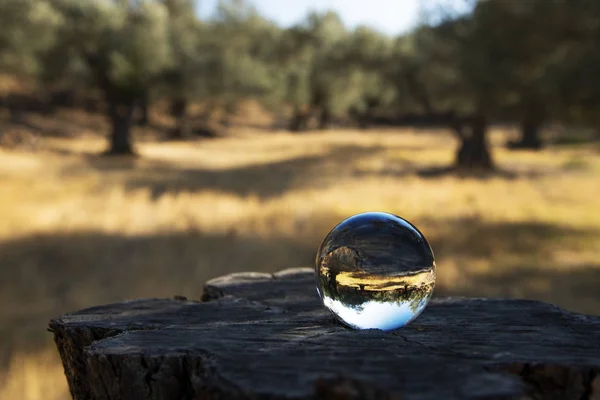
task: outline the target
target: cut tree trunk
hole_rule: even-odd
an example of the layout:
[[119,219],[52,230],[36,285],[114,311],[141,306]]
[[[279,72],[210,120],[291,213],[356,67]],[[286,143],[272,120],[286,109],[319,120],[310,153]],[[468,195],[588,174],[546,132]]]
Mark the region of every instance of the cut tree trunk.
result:
[[456,154],[456,158],[455,165],[458,169],[471,171],[476,170],[490,170],[494,169],[494,165],[487,138],[487,122],[484,117],[476,116],[470,120],[467,126],[461,125],[457,131],[460,141],[460,145]]
[[110,142],[110,148],[107,154],[116,155],[130,155],[134,154],[130,139],[133,111],[134,107],[133,103],[129,104],[119,104],[111,103],[109,106],[109,111],[112,127]]
[[575,314],[538,301],[452,298],[434,298],[421,316],[403,329],[386,332],[375,330],[355,331],[342,326],[324,308],[317,297],[312,269],[298,269],[273,274],[257,273],[235,274],[209,281],[205,286],[201,302],[178,298],[171,300],[140,300],[94,307],[63,316],[50,322],[74,400],[183,399],[524,399],[600,399],[600,318]]

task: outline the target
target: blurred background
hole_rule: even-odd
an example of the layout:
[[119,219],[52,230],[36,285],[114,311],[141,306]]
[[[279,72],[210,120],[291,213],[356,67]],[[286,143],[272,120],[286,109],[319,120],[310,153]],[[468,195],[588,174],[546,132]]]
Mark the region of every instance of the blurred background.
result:
[[50,318],[84,307],[133,298],[182,295],[198,300],[206,279],[236,271],[274,271],[289,267],[312,266],[317,246],[335,224],[354,213],[376,210],[393,212],[415,223],[432,243],[438,266],[437,296],[454,295],[540,299],[577,312],[600,315],[600,2],[593,0],[371,0],[207,1],[179,0],[0,0],[0,399],[63,400],[70,398],[60,362],[45,326]]

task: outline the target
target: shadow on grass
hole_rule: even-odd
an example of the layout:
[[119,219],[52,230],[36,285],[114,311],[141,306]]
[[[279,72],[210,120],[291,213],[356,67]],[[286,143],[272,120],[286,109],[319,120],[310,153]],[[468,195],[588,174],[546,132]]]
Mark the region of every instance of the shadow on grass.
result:
[[526,178],[531,179],[547,175],[551,172],[539,170],[539,171],[534,170],[528,171],[516,171],[500,166],[490,170],[483,169],[479,170],[478,169],[470,170],[456,167],[452,165],[444,166],[419,166],[408,163],[407,168],[399,172],[376,174],[370,174],[380,176],[393,176],[397,177],[409,175],[412,175],[427,179],[435,179],[449,176],[459,178],[463,178],[483,180],[494,178],[499,178],[509,180],[513,180],[519,178]]
[[470,288],[466,290],[457,290],[446,285],[442,285],[435,295],[442,296],[458,294],[462,296],[479,297],[523,298],[539,300],[558,305],[563,308],[585,314],[600,315],[600,294],[598,290],[600,286],[600,263],[580,265],[559,270],[548,268],[538,265],[524,265],[518,266],[512,265],[501,267],[496,271],[483,274],[479,273],[466,273],[462,278],[471,282]]
[[[453,295],[484,297],[502,297],[535,299],[553,303],[574,311],[600,315],[600,262],[577,258],[577,251],[588,251],[600,245],[600,229],[580,229],[535,222],[495,223],[482,223],[478,218],[436,222],[430,221],[423,224],[432,228],[433,234],[429,239],[439,266],[438,273],[441,278],[435,292],[440,296]],[[457,273],[453,280],[443,279],[444,271],[440,270],[450,260]],[[554,256],[561,251],[571,253],[570,262],[557,262]]]
[[[534,172],[513,172],[500,170],[489,172],[462,172],[450,167],[424,167],[402,157],[391,158],[387,153],[391,148],[380,146],[334,145],[323,154],[302,156],[273,162],[223,169],[213,169],[202,167],[183,168],[167,161],[161,161],[143,158],[119,158],[110,159],[97,155],[88,155],[84,157],[89,166],[101,172],[122,172],[126,174],[125,187],[130,190],[148,189],[154,198],[167,194],[177,194],[183,192],[195,192],[207,190],[233,194],[240,196],[255,196],[265,199],[280,196],[291,190],[298,189],[327,187],[342,179],[377,178],[387,177],[398,178],[413,176],[435,179],[447,175],[468,178],[486,179],[498,177],[508,179],[520,177],[534,178],[542,174]],[[383,166],[373,171],[360,170],[360,160],[376,160],[379,156],[383,161]],[[397,149],[404,149],[401,145]]]
[[581,247],[590,240],[600,240],[600,229],[580,229],[539,222],[485,222],[478,218],[460,218],[449,220],[441,220],[429,219],[421,221],[424,226],[431,229],[433,235],[428,235],[429,242],[435,250],[437,258],[454,257],[487,258],[512,256],[521,258],[530,256],[539,257],[542,261],[554,250],[568,249],[577,246]]
[[[347,145],[334,147],[323,155],[311,155],[262,164],[218,170],[199,168],[181,168],[163,163],[157,163],[133,172],[126,181],[126,187],[131,190],[142,189],[149,189],[154,197],[181,192],[195,192],[203,190],[211,190],[244,196],[253,195],[262,198],[270,198],[282,195],[291,189],[325,186],[339,177],[354,176],[353,166],[358,159],[379,154],[386,150],[384,146],[368,147]],[[88,161],[92,167],[105,171],[114,170],[115,165],[91,156]],[[129,167],[126,161],[119,165],[123,168]]]

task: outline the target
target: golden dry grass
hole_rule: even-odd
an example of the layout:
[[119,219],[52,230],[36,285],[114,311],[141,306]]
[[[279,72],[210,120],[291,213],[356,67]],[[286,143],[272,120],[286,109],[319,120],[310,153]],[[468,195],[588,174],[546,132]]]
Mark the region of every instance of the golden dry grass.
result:
[[342,272],[337,275],[335,279],[336,284],[349,288],[360,289],[373,292],[388,292],[396,290],[400,290],[409,286],[415,287],[426,286],[431,286],[435,284],[436,275],[434,270],[430,270],[408,275],[401,275],[393,277],[376,277],[370,276],[364,273],[346,272]]
[[[576,311],[600,314],[600,262],[597,255],[600,248],[600,154],[597,148],[583,147],[553,148],[537,153],[507,151],[497,146],[495,153],[498,164],[510,174],[468,178],[431,173],[451,163],[455,142],[446,132],[348,131],[294,135],[281,132],[263,133],[240,130],[234,137],[190,143],[141,143],[138,147],[141,157],[131,160],[98,157],[105,141],[92,135],[81,139],[42,139],[40,151],[0,150],[0,340],[1,399],[61,400],[68,397],[62,369],[45,330],[47,319],[78,308],[129,298],[183,295],[198,299],[205,279],[231,272],[244,270],[271,271],[288,267],[312,265],[315,249],[330,228],[348,215],[368,210],[384,210],[402,215],[417,225],[429,239],[436,254],[438,269],[437,295],[503,296],[542,299]],[[494,133],[496,146],[503,140],[504,132]]]

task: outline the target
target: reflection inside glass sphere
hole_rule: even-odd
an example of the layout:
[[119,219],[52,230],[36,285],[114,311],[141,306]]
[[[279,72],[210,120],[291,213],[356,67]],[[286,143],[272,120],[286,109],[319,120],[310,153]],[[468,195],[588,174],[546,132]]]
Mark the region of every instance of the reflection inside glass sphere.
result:
[[433,253],[426,239],[419,230],[403,218],[387,213],[371,212],[352,216],[338,225],[327,235],[317,253],[316,266],[317,290],[325,306],[345,324],[356,329],[373,329],[390,330],[403,327],[414,319],[424,310],[432,295],[435,282],[435,265]]

